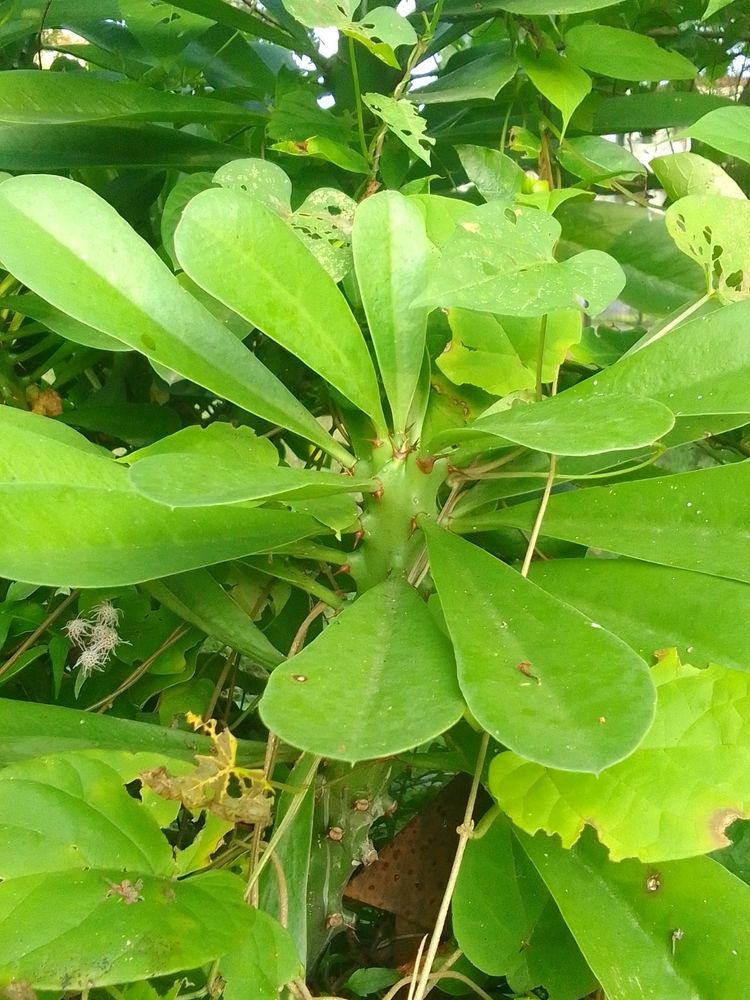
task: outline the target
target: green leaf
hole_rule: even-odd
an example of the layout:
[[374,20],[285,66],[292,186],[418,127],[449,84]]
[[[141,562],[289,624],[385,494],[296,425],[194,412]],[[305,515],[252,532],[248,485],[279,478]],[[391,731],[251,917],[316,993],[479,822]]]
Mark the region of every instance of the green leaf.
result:
[[426,343],[427,308],[411,306],[416,293],[425,286],[435,253],[427,235],[424,217],[415,204],[398,192],[381,192],[363,201],[357,208],[352,236],[352,244],[358,284],[387,397],[390,403],[395,432],[405,432],[410,409],[420,376]]
[[265,667],[274,668],[284,657],[265,636],[249,616],[209,572],[203,569],[199,569],[149,582],[144,588],[162,604],[198,628]]
[[747,386],[750,375],[750,302],[742,301],[720,308],[682,324],[671,333],[632,353],[626,354],[608,368],[572,388],[569,392],[580,397],[609,392],[645,396],[663,403],[678,417],[706,414],[740,414],[748,407]]
[[[734,464],[646,480],[585,489],[551,496],[543,524],[543,534],[647,561],[750,583],[750,564],[747,555],[750,538],[750,512],[743,500],[750,485],[750,462]],[[538,502],[533,501],[493,513],[454,520],[451,524],[456,531],[482,531],[510,525],[530,531],[538,511]]]
[[318,526],[307,517],[282,511],[235,508],[170,509],[145,499],[130,489],[127,471],[65,426],[28,412],[5,407],[0,409],[0,498],[5,510],[7,531],[0,540],[0,575],[40,584],[94,587],[122,586],[278,547],[318,532]]
[[718,95],[694,91],[680,92],[664,89],[646,93],[636,93],[628,96],[605,98],[592,105],[593,119],[590,125],[591,130],[599,134],[622,133],[633,131],[652,131],[664,127],[688,127],[708,112],[721,108],[734,106],[734,102]]
[[590,395],[584,398],[565,393],[534,403],[518,403],[505,410],[478,419],[467,428],[466,433],[485,433],[536,450],[561,455],[587,455],[645,446],[661,438],[674,425],[674,418],[667,406],[650,399],[621,395]]
[[[522,67],[536,89],[553,105],[561,111],[563,124],[562,133],[566,132],[571,117],[579,105],[591,90],[592,84],[590,77],[571,60],[547,47],[536,53],[530,46],[526,45],[519,48],[519,56]],[[563,13],[558,8],[555,13]]]
[[130,482],[140,495],[171,508],[195,508],[238,503],[248,501],[284,500],[302,500],[361,491],[374,492],[378,487],[377,481],[322,471],[242,464],[238,460],[208,453],[204,455],[172,454],[144,458],[130,467]]
[[685,130],[685,135],[722,152],[746,162],[750,162],[750,107],[733,105],[709,112]]
[[[254,931],[255,913],[243,900],[244,880],[226,871],[210,871],[180,882],[145,874],[123,879],[123,869],[115,866],[84,871],[57,871],[8,880],[0,884],[0,926],[6,927],[0,946],[0,980],[9,981],[21,980],[40,990],[79,990],[173,974],[211,962],[235,948]],[[132,905],[116,889],[126,883],[124,890]]]
[[71,123],[63,125],[48,124],[34,125],[24,124],[0,125],[0,169],[19,172],[71,170],[92,167],[172,167],[197,170],[213,169],[237,156],[238,151],[231,146],[175,129],[156,125],[90,124]]
[[115,81],[98,77],[90,73],[48,73],[35,70],[0,71],[0,122],[8,123],[52,125],[79,122],[134,121],[168,122],[176,124],[221,121],[247,125],[263,122],[265,117],[250,112],[234,104],[207,98],[167,93],[126,80]]
[[74,319],[33,293],[29,292],[18,296],[5,296],[2,300],[3,305],[35,320],[41,323],[50,330],[75,343],[101,350],[121,352],[130,350],[128,345]]
[[427,164],[430,165],[431,146],[435,143],[434,139],[424,134],[427,126],[425,120],[419,116],[411,102],[407,99],[399,100],[377,93],[362,94],[362,101],[367,108],[386,125],[389,130],[413,153]]
[[649,994],[662,1000],[718,1000],[722,997],[739,997],[738,987],[750,974],[750,888],[708,857],[664,863],[657,870],[636,861],[608,862],[605,851],[589,838],[568,852],[553,839],[521,835],[519,839],[555,898],[566,921],[609,1000],[634,1000]]
[[179,415],[173,410],[153,404],[141,403],[116,403],[98,404],[87,401],[81,406],[63,413],[54,418],[59,422],[119,439],[134,447],[150,443],[156,438],[173,433],[179,428],[180,422]]
[[352,255],[351,242],[356,202],[346,194],[334,188],[321,188],[310,193],[301,205],[290,215],[288,220],[296,234],[313,254],[336,283],[344,279],[352,269]]
[[380,967],[367,967],[357,969],[348,979],[343,986],[358,996],[367,996],[393,985],[399,980],[399,973],[392,969]]
[[256,1000],[277,1000],[280,988],[302,973],[302,966],[289,933],[267,913],[257,910],[254,914],[254,920],[251,936],[243,942],[242,946],[221,959],[217,970],[226,982],[222,995],[225,1000],[245,1000],[250,995]]
[[705,285],[698,267],[677,250],[664,225],[663,217],[640,207],[596,200],[588,203],[575,202],[562,206],[557,216],[562,226],[562,240],[557,248],[564,258],[588,249],[602,250],[617,260],[625,273],[626,283],[619,296],[622,300],[636,309],[653,315],[665,315],[705,291]]
[[630,180],[639,175],[645,175],[646,169],[632,153],[621,145],[598,136],[584,136],[574,139],[568,139],[558,151],[557,158],[562,167],[588,184],[596,184],[606,187],[612,186],[607,182],[615,177]]
[[174,250],[174,232],[185,207],[194,196],[210,187],[213,182],[211,172],[203,171],[181,176],[171,189],[165,200],[160,223],[160,233],[162,241],[172,263],[176,265],[176,258]]
[[165,365],[256,414],[291,429],[328,450],[332,440],[287,389],[241,343],[180,285],[156,254],[110,205],[84,186],[61,177],[29,176],[13,178],[0,185],[0,256],[6,267],[31,289],[75,319],[118,339],[160,364]]
[[282,217],[288,216],[291,212],[292,183],[285,171],[273,162],[258,158],[232,160],[221,168],[213,175],[213,183],[227,189],[245,192]]
[[556,15],[573,14],[602,9],[622,2],[622,0],[499,0],[498,8],[513,13],[530,16],[537,15]]
[[676,569],[621,559],[564,559],[533,563],[529,577],[539,586],[575,607],[621,638],[647,661],[659,650],[675,647],[682,658],[698,666],[705,666],[712,662],[745,671],[750,670],[750,631],[745,626],[745,616],[750,594],[746,584]]
[[276,448],[268,438],[259,436],[248,426],[235,426],[222,422],[216,422],[204,427],[192,425],[125,456],[120,461],[124,464],[130,465],[147,458],[166,455],[181,455],[219,458],[224,463],[230,462],[275,467],[278,463],[279,457]]
[[367,11],[366,15],[359,21],[341,26],[342,33],[360,42],[375,56],[394,69],[401,69],[393,50],[403,45],[414,46],[417,41],[416,32],[406,17],[402,16],[395,8],[384,6]]
[[610,78],[638,82],[642,81],[689,80],[696,78],[697,69],[689,60],[679,53],[660,47],[653,38],[630,31],[601,24],[582,24],[574,27],[565,34],[565,52],[574,62],[593,73]]
[[0,772],[0,848],[2,855],[0,878],[7,880],[29,875],[55,871],[117,867],[122,871],[167,876],[175,871],[171,849],[159,828],[137,799],[130,796],[124,786],[148,768],[165,763],[164,758],[121,752],[87,751],[34,760],[8,766]]
[[438,79],[428,85],[411,91],[407,96],[416,103],[424,105],[461,102],[475,100],[494,100],[501,89],[514,78],[517,68],[516,61],[497,52],[471,60],[452,71],[441,74]]
[[[175,235],[175,246],[181,265],[195,282],[302,360],[371,417],[379,429],[384,423],[375,373],[362,334],[344,298],[327,273],[284,222],[261,203],[231,190],[214,189],[198,195],[185,210]],[[289,275],[295,275],[293,288],[287,281]]]
[[631,753],[643,738],[653,719],[654,691],[645,663],[624,643],[573,608],[553,598],[498,559],[450,533],[425,525],[432,571],[459,665],[459,682],[473,716],[493,737],[530,760],[565,769],[596,772]]
[[[111,751],[126,751],[132,754],[159,754],[191,762],[196,753],[209,753],[210,739],[201,735],[140,722],[50,705],[0,699],[0,765],[40,757],[54,758],[67,751],[93,749]],[[257,766],[262,761],[264,744],[239,741],[238,760],[245,766]]]
[[705,21],[716,13],[732,3],[735,0],[710,0],[703,15],[701,20]]
[[648,165],[664,188],[670,201],[674,201],[688,195],[717,195],[745,200],[745,196],[739,185],[717,163],[691,152],[682,152],[652,158]]
[[532,390],[535,385],[535,372],[522,361],[499,319],[487,313],[476,313],[470,310],[449,309],[448,316],[453,338],[436,360],[437,366],[455,384],[469,384],[477,386],[494,395],[502,396],[518,390]]
[[504,975],[513,985],[514,993],[543,985],[551,1000],[577,1000],[595,988],[595,980],[543,883],[502,817],[497,817],[488,831],[479,839],[469,840],[452,901],[453,930],[458,943],[469,960],[478,968],[491,975]]
[[750,779],[746,766],[750,728],[745,722],[750,704],[750,676],[718,665],[701,670],[683,665],[673,656],[652,670],[657,687],[657,706],[653,727],[630,757],[594,777],[545,768],[509,753],[498,755],[490,766],[490,789],[500,805],[519,827],[532,834],[540,830],[560,836],[563,847],[569,848],[577,841],[586,825],[592,826],[615,862],[631,856],[650,863],[702,855],[730,844],[724,830],[750,811]]
[[486,201],[500,200],[506,202],[513,201],[516,195],[520,193],[525,176],[523,171],[513,159],[498,150],[487,147],[472,145],[457,145],[456,149],[461,163],[468,177],[474,184],[479,192]]
[[439,264],[435,267],[427,288],[413,304],[463,307],[487,312],[530,317],[582,305],[591,315],[600,312],[617,297],[624,284],[625,276],[614,259],[599,251],[586,251],[562,263],[554,261],[553,248],[560,234],[560,225],[554,218],[534,209],[520,208],[510,209],[501,202],[492,202],[477,209],[472,221],[461,224],[445,246]]
[[697,262],[704,272],[707,288],[714,290],[722,301],[735,301],[750,295],[750,255],[744,237],[750,222],[750,202],[717,195],[690,195],[679,200],[667,209],[665,220],[668,231],[681,251]]
[[[415,590],[397,577],[373,587],[330,624],[308,647],[273,672],[259,707],[264,723],[285,742],[325,757],[352,762],[395,754],[436,738],[459,719],[464,706],[455,680],[455,667],[450,645]],[[336,721],[321,706],[335,706]],[[403,696],[408,683],[409,698]]]

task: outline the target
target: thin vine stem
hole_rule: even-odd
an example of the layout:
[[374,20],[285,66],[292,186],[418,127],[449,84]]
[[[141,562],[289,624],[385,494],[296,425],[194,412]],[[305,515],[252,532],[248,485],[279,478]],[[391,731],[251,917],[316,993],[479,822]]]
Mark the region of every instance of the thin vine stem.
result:
[[[412,1000],[423,1000],[429,990],[432,966],[435,960],[465,851],[473,831],[473,815],[482,774],[489,744],[489,734],[484,732],[481,739],[470,790],[466,805],[462,824],[458,829],[459,841],[437,918],[432,931],[424,962],[422,973]],[[419,970],[417,966],[414,971],[414,977],[418,975]]]

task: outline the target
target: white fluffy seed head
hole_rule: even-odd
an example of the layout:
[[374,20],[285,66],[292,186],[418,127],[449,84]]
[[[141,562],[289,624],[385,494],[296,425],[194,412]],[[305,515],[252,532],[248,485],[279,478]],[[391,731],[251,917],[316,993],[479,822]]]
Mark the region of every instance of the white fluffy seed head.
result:
[[91,646],[84,649],[76,662],[75,666],[79,668],[84,677],[90,676],[93,671],[97,670],[102,670],[108,656],[108,652]]
[[91,631],[91,625],[89,621],[84,618],[78,617],[69,621],[63,626],[63,630],[71,641],[78,646],[83,646],[86,639]]
[[107,600],[102,602],[96,607],[93,610],[96,624],[110,627],[116,629],[119,622],[120,610],[114,607],[111,602]]
[[106,624],[95,624],[91,630],[90,637],[90,646],[108,653],[114,649],[121,641],[116,629]]

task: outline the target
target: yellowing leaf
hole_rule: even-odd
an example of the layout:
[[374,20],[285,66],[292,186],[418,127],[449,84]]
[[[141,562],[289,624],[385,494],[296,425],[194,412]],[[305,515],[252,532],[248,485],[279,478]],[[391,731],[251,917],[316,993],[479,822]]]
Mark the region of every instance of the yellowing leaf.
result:
[[729,844],[724,831],[736,819],[750,814],[750,773],[747,762],[750,745],[750,675],[715,665],[703,670],[681,665],[673,653],[652,670],[658,698],[654,724],[635,753],[596,776],[549,769],[508,752],[495,757],[490,770],[490,788],[499,803],[517,825],[531,834],[539,830],[559,835],[564,847],[572,847],[588,824],[596,829],[599,840],[608,847],[613,861],[634,856],[644,862],[675,860],[707,853]]
[[241,768],[236,764],[237,741],[228,728],[217,734],[215,719],[204,723],[199,717],[188,711],[186,718],[197,729],[202,729],[211,738],[213,755],[196,755],[196,766],[194,770],[177,777],[170,775],[166,767],[162,766],[142,773],[141,780],[151,789],[165,798],[178,800],[192,812],[207,809],[219,818],[235,823],[268,825],[271,818],[271,804],[270,787],[259,770]]

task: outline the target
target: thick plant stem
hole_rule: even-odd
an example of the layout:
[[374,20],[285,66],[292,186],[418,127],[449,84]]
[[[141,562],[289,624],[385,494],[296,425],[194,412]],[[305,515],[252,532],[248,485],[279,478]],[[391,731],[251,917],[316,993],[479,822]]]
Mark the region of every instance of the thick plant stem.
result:
[[[451,870],[435,925],[433,929],[418,984],[412,1000],[423,1000],[429,990],[432,966],[435,960],[441,937],[447,918],[452,897],[468,842],[471,838],[473,829],[473,814],[489,742],[489,734],[485,732],[482,736],[471,787],[467,802],[462,825],[458,828],[459,840]],[[415,979],[419,974],[418,966],[414,971]]]

